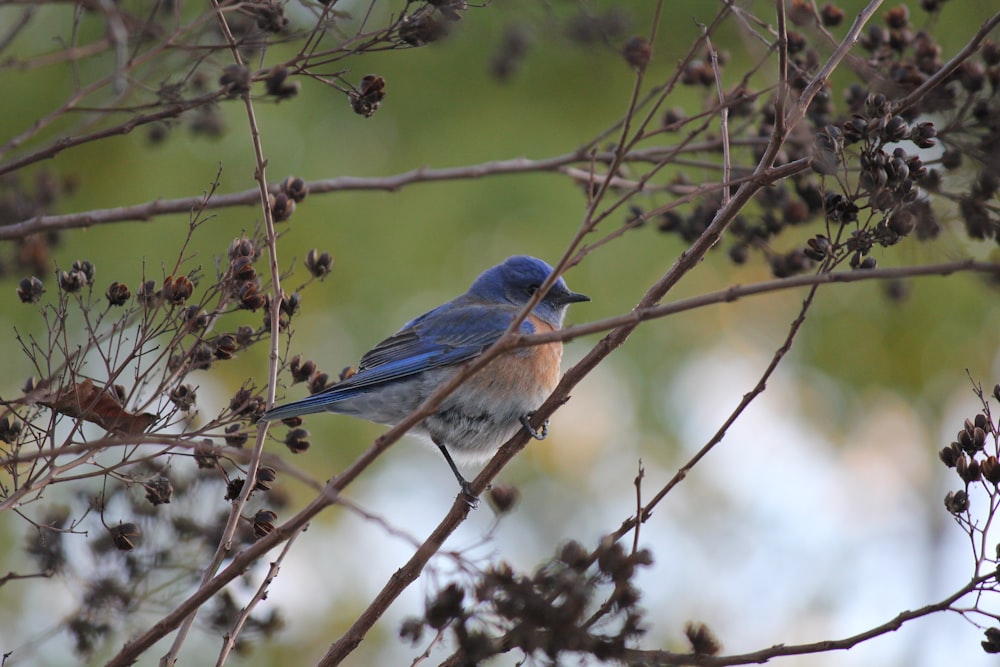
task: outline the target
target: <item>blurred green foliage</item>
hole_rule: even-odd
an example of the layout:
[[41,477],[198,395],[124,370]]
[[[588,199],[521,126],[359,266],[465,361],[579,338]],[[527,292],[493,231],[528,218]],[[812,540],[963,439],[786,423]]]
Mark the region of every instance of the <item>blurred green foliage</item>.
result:
[[[546,4],[515,0],[471,8],[447,40],[423,48],[367,54],[347,61],[346,81],[376,72],[387,80],[387,98],[372,119],[355,115],[342,94],[307,80],[298,98],[278,103],[262,98],[255,106],[272,183],[292,173],[308,180],[345,176],[386,176],[422,167],[440,168],[518,157],[539,158],[570,152],[613,124],[624,113],[634,77],[614,44],[582,46],[551,30],[554,17],[579,11],[573,1]],[[280,262],[295,272],[287,286],[305,280],[301,261],[311,247],[332,252],[334,273],[304,294],[302,315],[294,319],[291,348],[333,375],[406,320],[463,290],[479,271],[513,253],[531,253],[554,262],[577,227],[586,202],[581,188],[558,173],[529,174],[413,185],[396,192],[352,192],[310,196],[290,221],[281,225]],[[836,286],[822,292],[795,346],[794,362],[813,367],[842,383],[845,392],[860,394],[873,387],[890,388],[913,400],[934,407],[963,380],[965,367],[986,372],[993,361],[997,311],[983,306],[995,293],[974,277],[914,280],[900,303],[886,298],[880,285]],[[226,131],[220,138],[195,137],[186,127],[174,126],[162,142],[152,142],[147,128],[68,150],[20,175],[26,181],[45,168],[73,181],[74,191],[59,204],[62,213],[206,193],[219,173],[219,193],[253,189],[253,159],[242,105],[235,99],[221,105]],[[744,337],[755,350],[776,349],[797,309],[799,298],[780,294],[681,315],[642,327],[616,356],[627,357],[640,415],[653,423],[660,409],[660,391],[677,362],[727,336]],[[188,227],[188,216],[162,216],[145,223],[123,223],[64,234],[53,259],[61,268],[82,257],[98,266],[98,294],[113,279],[135,286],[143,275],[160,279],[175,262]],[[649,225],[596,252],[566,277],[573,287],[593,296],[593,302],[573,310],[570,321],[591,320],[626,312],[679,255],[681,245]],[[49,112],[69,91],[73,78],[68,68],[5,72],[7,135]],[[646,81],[665,80],[717,7],[693,1],[668,4]],[[187,251],[188,267],[199,266],[209,279],[231,239],[261,223],[259,209],[248,207],[208,212]],[[733,268],[719,248],[670,295],[679,298],[767,277],[764,268]],[[248,379],[263,382],[266,351],[261,346],[213,370],[217,390],[235,389]],[[379,427],[340,418],[312,429],[334,429],[345,448],[315,447],[311,456],[334,456],[342,466]],[[507,81],[498,81],[488,73],[505,34],[513,25],[526,32],[530,46],[524,61]],[[70,29],[70,7],[45,6],[46,18],[15,42],[29,54],[45,52],[52,36]],[[44,336],[44,325],[33,308],[17,303],[11,275],[0,295],[2,318],[26,335]],[[934,28],[945,47],[957,48],[987,8],[948,13],[949,23]],[[762,48],[729,24],[715,37],[715,44],[737,62],[762,57]],[[947,230],[939,243],[909,249],[914,260],[943,260],[971,250]],[[14,348],[0,358],[4,395],[13,393],[33,370]],[[630,32],[645,31],[655,3],[593,4],[595,14],[616,7],[630,18]],[[668,103],[684,108],[696,107],[706,90],[681,87]],[[290,57],[292,46],[277,45],[264,57],[261,67]],[[108,57],[85,65],[83,73],[91,76],[109,66]],[[81,32],[100,33],[93,17],[83,17]],[[392,12],[391,3],[375,3],[374,20]],[[726,72],[735,82],[742,71],[737,65]],[[605,223],[606,227],[624,220],[624,212]]]

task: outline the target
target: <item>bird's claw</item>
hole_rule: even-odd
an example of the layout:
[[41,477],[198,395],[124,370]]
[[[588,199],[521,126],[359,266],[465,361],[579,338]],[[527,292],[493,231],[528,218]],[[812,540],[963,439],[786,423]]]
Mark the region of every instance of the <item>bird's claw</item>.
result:
[[476,509],[479,503],[479,499],[473,492],[470,483],[464,479],[460,481],[461,489],[461,495],[463,499],[469,507],[471,509]]
[[543,440],[547,437],[549,420],[547,419],[543,422],[540,429],[538,430],[531,426],[530,419],[534,413],[529,413],[520,417],[520,422],[531,437],[537,440]]

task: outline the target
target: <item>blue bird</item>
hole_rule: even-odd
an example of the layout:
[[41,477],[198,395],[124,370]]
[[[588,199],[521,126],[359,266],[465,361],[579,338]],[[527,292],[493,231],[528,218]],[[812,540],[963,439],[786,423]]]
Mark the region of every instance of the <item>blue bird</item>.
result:
[[[260,420],[271,421],[325,411],[359,417],[382,424],[393,426],[417,409],[439,386],[451,379],[464,363],[475,358],[496,342],[553,271],[552,267],[538,258],[515,255],[482,273],[464,294],[405,324],[398,332],[375,346],[361,358],[355,374],[317,394],[267,410]],[[545,437],[545,427],[540,433],[529,427],[529,417],[553,391],[559,379],[563,344],[556,342],[512,350],[498,356],[453,391],[434,412],[410,432],[430,439],[441,451],[468,498],[474,497],[452,458],[470,462],[486,460],[523,425],[535,439]],[[518,330],[525,335],[561,329],[567,308],[571,303],[589,301],[590,297],[571,291],[560,277],[523,321]]]

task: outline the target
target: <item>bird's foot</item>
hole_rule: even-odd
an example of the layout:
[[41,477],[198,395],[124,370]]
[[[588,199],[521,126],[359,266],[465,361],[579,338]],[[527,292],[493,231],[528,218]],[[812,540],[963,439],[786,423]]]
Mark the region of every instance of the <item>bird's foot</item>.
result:
[[549,420],[547,419],[544,421],[539,430],[537,430],[530,425],[530,420],[534,413],[533,412],[520,416],[520,422],[531,437],[537,440],[543,440],[547,437]]
[[479,498],[472,492],[471,484],[467,481],[461,478],[460,482],[461,490],[461,495],[463,499],[469,507],[471,509],[476,509],[479,504]]

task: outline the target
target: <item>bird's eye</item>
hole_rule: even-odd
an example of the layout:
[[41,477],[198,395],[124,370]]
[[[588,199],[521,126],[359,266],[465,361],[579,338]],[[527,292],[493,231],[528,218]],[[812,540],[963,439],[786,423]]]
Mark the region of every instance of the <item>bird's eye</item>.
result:
[[540,286],[532,284],[525,288],[525,292],[530,296],[532,296],[538,291],[539,287]]

